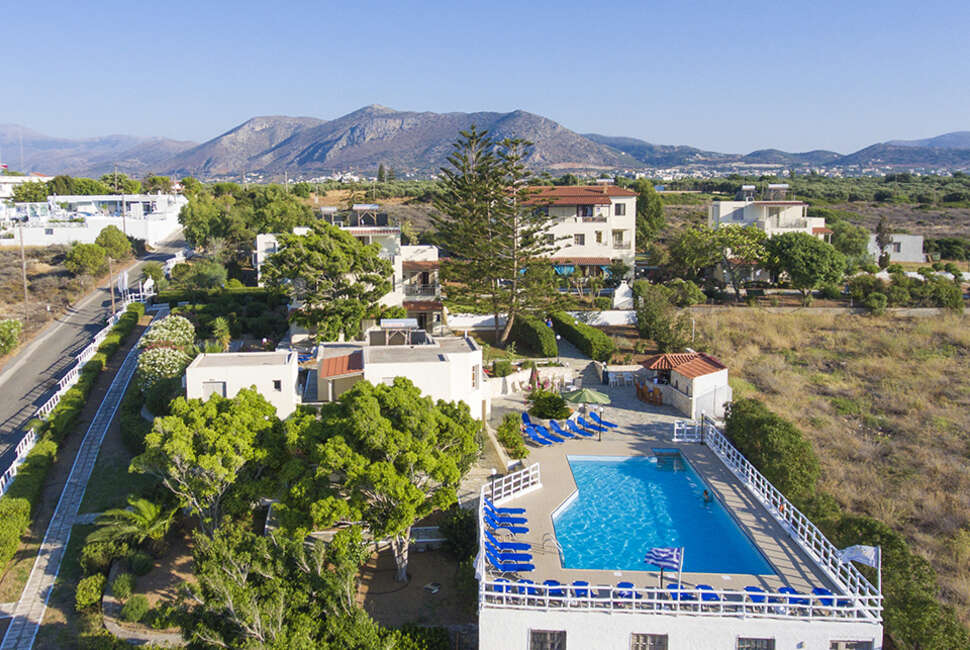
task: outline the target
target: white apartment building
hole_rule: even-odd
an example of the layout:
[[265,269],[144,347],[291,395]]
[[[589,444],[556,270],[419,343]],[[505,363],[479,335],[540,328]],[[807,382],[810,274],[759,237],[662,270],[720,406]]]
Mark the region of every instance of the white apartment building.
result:
[[[313,372],[307,382],[307,396],[305,401],[332,402],[359,381],[366,380],[373,384],[392,383],[396,377],[406,377],[424,394],[435,400],[460,401],[468,405],[472,416],[478,419],[487,418],[490,411],[490,399],[483,385],[482,350],[471,337],[435,337],[418,327],[416,319],[385,319],[380,326],[367,331],[364,343],[325,343],[320,346],[318,354],[320,361],[314,383]],[[315,382],[315,401],[313,396]]]
[[[348,212],[341,212],[335,207],[326,206],[320,209],[322,219],[352,235],[364,244],[378,243],[381,257],[392,263],[393,270],[391,291],[382,298],[381,303],[386,306],[404,306],[408,317],[416,319],[420,327],[436,332],[442,325],[444,314],[438,278],[438,251],[436,247],[424,245],[401,245],[401,228],[390,223],[386,214],[380,213],[380,207],[375,204],[357,204]],[[279,250],[278,234],[258,234],[253,255],[253,263],[259,277],[260,268],[271,255]],[[310,229],[305,227],[296,227],[292,234],[305,235]]]
[[143,240],[152,246],[180,229],[178,214],[188,199],[178,194],[133,195],[90,195],[50,196],[46,202],[18,203],[7,207],[0,220],[0,246],[17,246],[20,242],[20,232],[22,228],[24,244],[28,246],[42,246],[54,244],[93,243],[103,228],[113,225],[130,237]]
[[724,225],[754,226],[764,231],[768,237],[791,232],[803,232],[828,241],[832,231],[826,227],[824,218],[807,216],[808,203],[787,199],[789,186],[785,184],[770,184],[762,199],[756,199],[756,189],[754,185],[743,185],[734,201],[715,201],[709,207],[708,223],[711,228],[716,229]]
[[589,186],[543,186],[535,188],[536,192],[529,202],[556,219],[548,232],[553,237],[558,250],[550,256],[555,264],[556,272],[565,276],[577,271],[584,275],[601,274],[614,260],[621,260],[632,269],[635,261],[636,209],[636,193],[609,183]]
[[186,398],[208,399],[213,393],[232,399],[241,389],[254,388],[275,407],[279,418],[286,418],[295,411],[300,399],[298,353],[291,351],[221,353],[203,354],[196,357],[186,370],[185,377]]

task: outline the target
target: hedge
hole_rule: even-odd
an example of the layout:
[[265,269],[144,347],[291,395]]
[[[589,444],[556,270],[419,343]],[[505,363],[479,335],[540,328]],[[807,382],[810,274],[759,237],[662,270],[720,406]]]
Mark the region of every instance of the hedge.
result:
[[76,589],[75,604],[76,611],[82,612],[88,609],[92,608],[100,602],[103,596],[106,579],[104,575],[98,573],[84,578],[79,582]]
[[[871,517],[843,513],[831,495],[817,490],[818,462],[809,442],[795,425],[771,412],[759,401],[747,397],[731,404],[726,420],[725,433],[754,466],[798,508],[806,513],[836,546],[845,547],[858,544],[882,546],[884,623],[886,632],[900,648],[945,649],[970,646],[970,633],[958,620],[952,608],[939,602],[940,589],[935,572],[925,559],[912,552],[903,536],[882,522]],[[874,572],[863,566],[861,571],[874,581]]]
[[40,499],[49,471],[56,458],[59,444],[74,427],[97,378],[106,365],[108,359],[120,346],[121,342],[134,328],[144,311],[144,304],[132,303],[100,345],[96,354],[82,368],[77,383],[66,392],[45,421],[33,421],[27,426],[33,426],[37,432],[38,440],[19,467],[15,479],[0,500],[0,569],[13,558],[19,545],[19,540],[29,527],[30,519]]
[[555,331],[590,357],[598,361],[608,361],[614,350],[614,342],[605,333],[591,326],[579,322],[567,313],[559,311],[551,315]]
[[514,459],[519,459],[524,458],[529,455],[529,450],[524,443],[520,429],[521,425],[520,416],[515,413],[507,413],[498,428],[496,433],[496,437],[506,450],[509,456]]
[[511,337],[520,345],[547,358],[558,356],[558,347],[554,330],[546,325],[543,321],[531,316],[523,315],[516,315],[511,330]]

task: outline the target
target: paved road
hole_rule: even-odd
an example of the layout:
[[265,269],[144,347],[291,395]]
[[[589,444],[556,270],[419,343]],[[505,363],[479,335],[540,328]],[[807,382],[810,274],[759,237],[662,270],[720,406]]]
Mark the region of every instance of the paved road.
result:
[[[6,467],[6,452],[22,438],[24,425],[32,418],[37,408],[54,394],[59,380],[73,364],[75,356],[90,342],[90,338],[103,327],[104,321],[110,313],[110,297],[106,288],[100,287],[70,307],[68,311],[50,323],[0,371],[0,471]],[[128,272],[132,285],[136,286],[143,261],[165,259],[184,245],[180,232],[159,246],[157,252],[138,261]]]

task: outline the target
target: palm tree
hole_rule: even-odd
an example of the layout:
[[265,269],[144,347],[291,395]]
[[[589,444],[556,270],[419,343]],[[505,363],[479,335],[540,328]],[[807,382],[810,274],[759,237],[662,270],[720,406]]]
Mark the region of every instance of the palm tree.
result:
[[128,507],[107,510],[100,515],[95,522],[99,527],[87,537],[87,542],[133,542],[140,545],[147,540],[157,542],[163,538],[170,528],[176,509],[165,510],[160,506],[146,499],[129,496],[127,500]]

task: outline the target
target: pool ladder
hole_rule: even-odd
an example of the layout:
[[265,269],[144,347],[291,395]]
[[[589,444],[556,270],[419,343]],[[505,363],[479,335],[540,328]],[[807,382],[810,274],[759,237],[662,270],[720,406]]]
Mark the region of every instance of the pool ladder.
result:
[[[552,533],[546,532],[543,536],[541,546],[542,553],[557,551],[559,555],[560,561],[563,562],[563,548]],[[548,549],[546,544],[552,545],[552,550]]]

